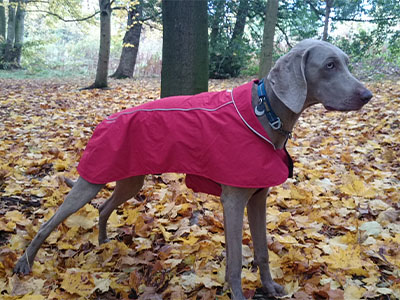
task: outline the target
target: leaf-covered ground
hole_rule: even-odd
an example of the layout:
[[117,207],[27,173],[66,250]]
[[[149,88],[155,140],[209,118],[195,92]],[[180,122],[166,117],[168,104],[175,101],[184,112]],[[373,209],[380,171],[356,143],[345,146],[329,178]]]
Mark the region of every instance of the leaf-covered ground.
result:
[[[143,190],[138,197],[127,202],[110,217],[108,229],[112,242],[99,246],[97,240],[97,206],[111,195],[114,184],[109,184],[94,201],[72,216],[51,235],[37,255],[32,274],[22,277],[12,274],[12,268],[42,223],[51,217],[69,189],[60,178],[64,176],[77,178],[76,166],[95,125],[108,115],[121,109],[158,98],[159,81],[152,79],[137,81],[112,81],[110,90],[78,91],[85,84],[77,80],[67,82],[23,81],[0,79],[0,291],[2,299],[179,299],[230,299],[224,285],[225,260],[222,209],[218,198],[194,193],[185,187],[183,174],[169,174],[148,177]],[[274,279],[284,285],[292,299],[400,299],[400,174],[400,81],[369,84],[375,98],[362,111],[347,113],[325,112],[321,106],[310,108],[300,119],[288,148],[295,160],[295,178],[272,190],[268,203],[268,224],[271,267]],[[249,299],[260,285],[257,272],[253,269],[252,242],[246,220],[243,241],[243,286]],[[231,88],[247,80],[210,81],[210,91]]]

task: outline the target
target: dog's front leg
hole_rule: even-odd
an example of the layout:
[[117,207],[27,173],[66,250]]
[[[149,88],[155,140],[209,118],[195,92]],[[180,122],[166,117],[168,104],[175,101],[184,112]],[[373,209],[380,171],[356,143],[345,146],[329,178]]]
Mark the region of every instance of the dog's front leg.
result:
[[254,249],[255,264],[259,267],[260,274],[263,290],[269,297],[277,297],[284,296],[285,294],[284,288],[275,282],[274,282],[270,273],[268,251],[266,233],[266,197],[268,193],[268,189],[264,189],[259,191],[252,196],[247,205],[247,211]]
[[255,191],[255,189],[247,189],[228,186],[222,186],[221,201],[223,206],[224,220],[224,226],[226,245],[226,281],[230,284],[232,295],[233,295],[232,299],[239,300],[244,300],[245,298],[242,291],[241,281],[242,259],[242,235],[244,211],[246,205],[251,196]]

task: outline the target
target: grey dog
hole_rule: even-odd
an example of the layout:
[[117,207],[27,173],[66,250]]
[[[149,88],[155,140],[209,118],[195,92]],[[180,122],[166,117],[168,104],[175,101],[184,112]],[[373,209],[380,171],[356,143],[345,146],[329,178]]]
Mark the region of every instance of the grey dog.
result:
[[[296,45],[292,50],[278,60],[270,72],[264,79],[266,92],[272,109],[283,125],[282,130],[277,130],[270,123],[265,114],[259,114],[258,119],[276,149],[283,149],[289,136],[285,133],[291,132],[301,113],[309,106],[320,103],[328,110],[343,111],[358,110],[372,98],[371,92],[348,71],[348,56],[338,48],[326,42],[314,40],[304,40]],[[244,210],[246,206],[254,248],[255,262],[259,269],[263,290],[267,296],[278,297],[285,295],[284,288],[272,280],[270,272],[266,233],[266,199],[268,192],[268,188],[243,188],[221,184],[222,192],[220,197],[223,207],[227,262],[226,279],[230,286],[233,299],[244,300],[241,282],[242,256],[242,233]],[[94,198],[99,191],[103,188],[104,184],[93,184],[80,177],[74,185],[63,203],[52,218],[41,226],[39,231],[14,268],[14,272],[25,274],[29,273],[37,252],[44,241],[53,230],[70,215]],[[143,185],[144,174],[117,181],[113,195],[99,209],[100,213],[99,226],[99,243],[107,242],[106,224],[109,216],[116,207],[137,194]],[[260,104],[260,99],[256,83],[252,89],[252,105],[255,112]]]

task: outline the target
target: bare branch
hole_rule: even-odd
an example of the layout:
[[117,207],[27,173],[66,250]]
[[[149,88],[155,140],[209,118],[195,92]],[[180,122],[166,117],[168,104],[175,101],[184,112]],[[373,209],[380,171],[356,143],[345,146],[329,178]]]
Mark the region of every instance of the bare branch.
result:
[[143,22],[151,20],[163,14],[161,13],[163,12],[158,12],[157,14],[149,16],[145,18],[140,18],[139,20]]
[[100,11],[97,11],[91,15],[82,18],[72,19],[65,19],[61,16],[56,13],[50,11],[42,10],[27,10],[27,12],[31,12],[44,13],[55,17],[63,21],[64,22],[78,22],[85,21],[91,18],[100,13]]
[[331,20],[338,21],[345,21],[362,22],[368,22],[373,23],[381,21],[394,20],[399,20],[400,18],[400,17],[398,17],[392,16],[394,17],[378,18],[370,19],[366,19],[348,18],[342,18],[332,17]]
[[278,23],[277,22],[276,27],[279,29],[283,35],[287,44],[290,47],[288,48],[293,48],[293,47],[290,42],[289,39],[288,35],[286,33],[281,26],[280,27]]
[[320,16],[324,16],[324,13],[322,11],[318,10],[318,8],[314,6],[314,4],[310,1],[306,1],[317,16],[320,15]]
[[[328,17],[333,21],[343,21],[362,22],[368,22],[373,23],[381,21],[392,20],[399,20],[400,18],[400,17],[394,16],[390,17],[386,17],[369,19],[360,19],[353,17],[355,18],[350,18],[332,17]],[[321,11],[316,7],[314,5],[310,0],[308,0],[306,1],[317,16],[324,16],[324,13]]]
[[49,4],[49,1],[45,1],[35,0],[27,0],[27,3],[42,3]]
[[127,7],[121,6],[116,6],[118,7],[113,7],[112,10],[127,10]]

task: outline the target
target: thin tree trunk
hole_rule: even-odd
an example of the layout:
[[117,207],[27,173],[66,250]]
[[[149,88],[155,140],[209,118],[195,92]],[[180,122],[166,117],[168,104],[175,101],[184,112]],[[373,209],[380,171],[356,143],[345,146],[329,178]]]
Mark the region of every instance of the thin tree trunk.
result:
[[20,0],[17,10],[16,14],[15,27],[15,37],[14,52],[15,50],[14,57],[15,67],[20,68],[21,66],[20,64],[21,60],[22,48],[23,44],[24,28],[24,23],[26,11],[25,7],[26,3],[26,0]]
[[223,17],[225,5],[226,5],[226,0],[220,0],[216,2],[215,14],[212,20],[211,25],[210,42],[210,46],[211,50],[214,46],[215,47],[220,27],[220,22]]
[[5,41],[6,35],[6,17],[5,12],[4,1],[2,0],[0,0],[0,43],[2,43]]
[[209,17],[210,21],[211,30],[209,42],[209,78],[220,78],[220,72],[223,60],[221,56],[223,56],[219,50],[225,48],[226,46],[221,45],[221,41],[218,38],[220,34],[220,30],[222,30],[221,26],[224,22],[224,17],[226,4],[226,0],[219,0],[215,1],[211,1],[214,5],[215,12],[213,16]]
[[277,0],[268,0],[266,10],[264,27],[263,40],[260,58],[259,71],[259,78],[264,77],[270,70],[272,66],[272,60],[274,40],[275,30],[277,20],[279,1]]
[[14,46],[15,34],[15,21],[17,0],[10,0],[8,7],[8,21],[7,36],[5,48],[4,58],[5,64],[5,68],[7,68],[11,67],[14,55],[13,51]]
[[238,11],[236,16],[236,20],[231,39],[229,43],[229,49],[231,49],[230,55],[226,59],[226,72],[233,77],[237,77],[240,73],[241,65],[239,55],[241,55],[241,51],[243,43],[243,36],[246,23],[246,19],[248,14],[249,3],[248,0],[240,0]]
[[135,66],[138,52],[142,27],[142,2],[131,6],[128,12],[128,16],[127,27],[123,41],[123,46],[118,68],[115,72],[111,77],[119,79],[128,78],[132,78],[133,76]]
[[246,23],[246,19],[248,14],[249,3],[248,0],[241,0],[239,4],[238,12],[236,17],[236,21],[233,32],[232,37],[232,41],[236,40],[237,39],[241,39],[243,36],[244,31]]
[[323,41],[327,41],[328,37],[329,23],[330,19],[330,15],[331,9],[334,3],[334,0],[326,0],[325,14],[324,27],[322,39]]
[[108,75],[108,69],[110,52],[111,36],[111,15],[112,11],[111,7],[110,0],[99,0],[100,12],[100,42],[99,55],[96,74],[96,78],[94,84],[88,87],[87,89],[96,88],[108,88],[108,83],[107,79]]
[[161,84],[161,96],[163,97],[175,95],[194,94],[208,90],[208,29],[207,0],[162,0],[163,24],[163,40],[162,61]]

